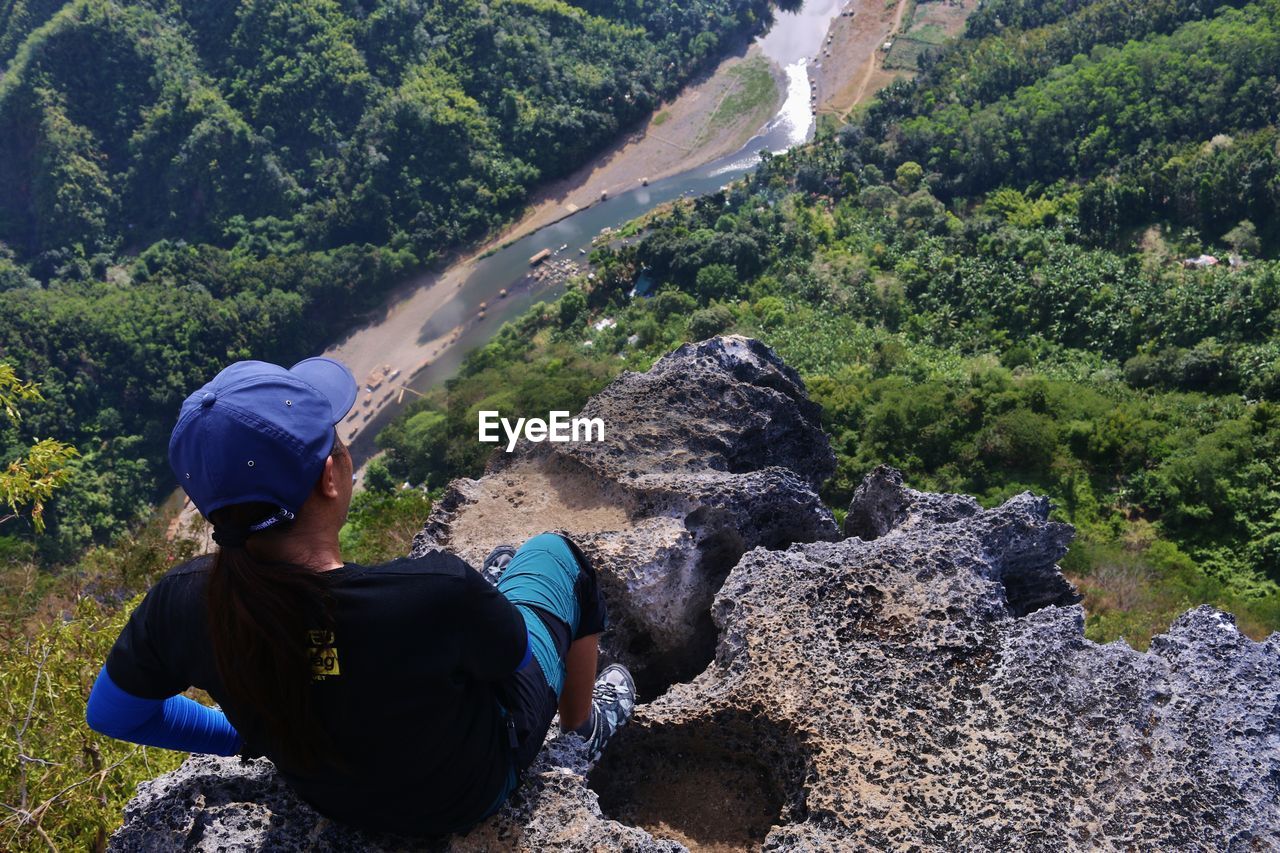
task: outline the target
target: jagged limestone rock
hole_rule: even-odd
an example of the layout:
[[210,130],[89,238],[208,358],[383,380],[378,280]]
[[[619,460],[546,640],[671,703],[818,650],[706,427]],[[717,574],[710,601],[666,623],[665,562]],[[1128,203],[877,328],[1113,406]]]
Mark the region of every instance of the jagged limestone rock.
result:
[[[925,493],[904,486],[902,472],[883,464],[873,470],[855,490],[844,525],[845,535],[871,541],[895,530],[904,533],[920,528],[931,527],[977,516],[983,511],[975,498],[965,495]],[[1033,543],[1022,543],[1032,549],[1028,559],[1021,559],[1016,555],[1019,545],[1014,541],[1002,564],[1002,578],[1007,602],[1015,616],[1052,604],[1065,605],[1077,602],[1079,597],[1052,560],[1046,561]],[[986,516],[985,524],[998,524],[994,516]]]
[[[625,376],[588,406],[593,411],[647,413],[637,429],[652,438],[629,457],[622,420],[610,443],[591,448],[530,447],[453,489],[418,545],[457,547],[475,562],[493,542],[469,543],[490,522],[505,536],[571,526],[601,564],[613,606],[627,614],[646,606],[664,610],[661,620],[705,618],[716,641],[712,660],[695,644],[671,644],[664,671],[698,670],[642,706],[589,774],[576,736],[551,736],[516,799],[468,835],[427,843],[368,836],[326,821],[292,796],[265,762],[193,757],[175,772],[141,786],[110,846],[115,850],[678,850],[687,845],[776,850],[923,849],[1263,850],[1280,848],[1280,633],[1259,644],[1240,634],[1230,617],[1204,607],[1186,613],[1145,652],[1086,641],[1075,592],[1056,569],[1072,530],[1048,519],[1048,501],[1024,493],[989,511],[965,496],[925,494],[906,488],[898,471],[878,469],[858,488],[845,541],[786,542],[827,538],[829,519],[809,497],[830,456],[825,443],[813,444],[817,420],[793,376],[756,342],[722,338],[679,350],[646,374]],[[691,582],[714,561],[731,562],[731,571],[706,573],[708,613],[687,615]],[[780,435],[750,411],[771,410],[789,427]],[[679,417],[698,435],[682,444]],[[634,658],[663,655],[656,640]],[[696,449],[712,461],[678,460]],[[721,404],[732,420],[715,420]]]
[[981,511],[981,505],[971,496],[924,493],[905,487],[901,471],[882,465],[873,470],[856,489],[848,510],[843,529],[846,537],[857,537],[868,541],[876,539],[893,529],[905,529],[925,523],[949,522],[974,515]]
[[365,833],[325,819],[296,797],[275,772],[269,760],[192,756],[177,770],[141,785],[126,809],[123,826],[111,837],[109,850],[172,853],[179,851],[272,851],[320,853],[493,853],[516,850],[555,850],[570,853],[594,853],[601,850],[671,853],[684,849],[674,842],[654,838],[642,830],[600,818],[595,795],[585,784],[584,745],[577,735],[553,736],[526,775],[524,785],[499,814],[465,835],[431,841]]
[[[608,814],[653,827],[670,807],[651,788],[653,775],[726,775],[734,764],[740,777],[754,777],[756,808],[774,816],[764,850],[900,849],[957,850],[1055,849],[1226,850],[1280,849],[1280,633],[1259,644],[1240,634],[1230,617],[1205,606],[1186,613],[1143,654],[1120,642],[1097,646],[1083,637],[1083,613],[1055,567],[1071,537],[1070,527],[1048,520],[1048,501],[1025,493],[988,512],[972,505],[939,521],[937,508],[957,506],[957,498],[880,488],[897,473],[880,470],[860,490],[868,514],[898,519],[875,539],[797,545],[781,552],[755,549],[740,560],[716,597],[713,614],[720,633],[715,662],[702,675],[645,705],[609,749],[593,780]],[[683,830],[695,838],[698,819],[713,821],[711,804]],[[667,765],[651,758],[664,753],[683,756]],[[871,491],[882,495],[883,505],[868,504]]]

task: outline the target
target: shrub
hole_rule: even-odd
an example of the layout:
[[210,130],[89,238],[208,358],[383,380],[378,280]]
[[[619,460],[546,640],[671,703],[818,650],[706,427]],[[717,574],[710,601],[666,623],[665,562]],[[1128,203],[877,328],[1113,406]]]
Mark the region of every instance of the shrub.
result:
[[390,492],[396,487],[395,479],[389,471],[386,461],[381,455],[369,461],[365,468],[364,485],[365,489],[370,492]]
[[690,338],[696,341],[705,339],[717,335],[730,327],[734,321],[733,313],[725,306],[719,304],[711,307],[696,311],[691,315],[688,326]]
[[924,176],[924,171],[921,165],[913,161],[906,161],[899,166],[895,173],[896,182],[907,192],[913,192],[919,188]]
[[1052,461],[1057,446],[1056,425],[1052,419],[1023,408],[1019,408],[995,418],[977,437],[977,444],[980,455],[988,464],[1012,471],[1042,472],[1046,470]]
[[653,300],[653,312],[660,321],[664,321],[674,315],[688,315],[697,308],[697,302],[691,295],[675,289],[663,289]]
[[737,294],[739,283],[738,277],[733,267],[726,264],[711,264],[698,270],[696,277],[695,290],[700,301],[708,303],[716,299],[731,298]]
[[559,305],[559,319],[561,327],[567,329],[579,324],[584,319],[587,308],[587,300],[585,294],[576,289],[570,289],[563,296]]
[[410,550],[414,536],[421,530],[431,509],[432,503],[429,497],[419,489],[410,488],[385,491],[363,491],[354,496],[347,522],[342,529],[340,537],[344,558],[352,562],[364,564],[376,563],[405,556]]
[[[414,484],[434,479],[439,485],[447,476],[444,472],[448,430],[447,415],[433,408],[426,408],[406,417],[397,419],[377,435],[376,444],[389,452],[385,464],[393,485],[395,480],[406,480]],[[379,475],[371,469],[370,474],[374,480],[368,486],[372,489],[379,488]]]
[[1030,348],[1026,344],[1019,343],[1012,346],[1000,355],[1000,362],[1002,366],[1011,369],[1023,366],[1029,366],[1034,362],[1034,357]]
[[765,328],[774,328],[783,324],[786,318],[786,307],[782,300],[775,296],[764,296],[753,305],[753,312],[759,320],[760,324]]
[[46,849],[101,850],[138,782],[175,769],[185,756],[181,753],[139,746],[96,734],[84,722],[86,699],[97,672],[140,597],[113,614],[88,597],[77,601],[71,620],[56,619],[29,638],[14,639],[0,651],[0,711],[6,736],[0,740],[0,800],[13,808],[0,821],[0,830],[11,849]]

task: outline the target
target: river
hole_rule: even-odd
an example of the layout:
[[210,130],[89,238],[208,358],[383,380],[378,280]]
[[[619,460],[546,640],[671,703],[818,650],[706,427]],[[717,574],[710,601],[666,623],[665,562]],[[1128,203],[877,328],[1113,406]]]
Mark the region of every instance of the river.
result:
[[[546,263],[565,260],[586,261],[580,250],[590,250],[591,241],[605,228],[616,228],[661,204],[685,195],[700,195],[717,189],[755,167],[762,149],[777,153],[811,139],[814,129],[807,62],[820,51],[826,30],[849,0],[807,0],[797,12],[776,12],[773,26],[756,40],[764,56],[786,72],[787,88],[781,107],[768,123],[738,151],[698,167],[608,198],[517,240],[475,262],[455,293],[422,324],[418,335],[423,342],[435,340],[457,329],[457,339],[426,367],[411,376],[405,386],[415,391],[424,391],[452,377],[467,354],[490,339],[506,321],[519,316],[537,301],[557,298],[564,286],[541,281],[531,269],[528,259],[546,248],[554,253]],[[357,464],[361,464],[377,451],[373,438],[402,408],[388,403],[363,424],[351,447]],[[478,316],[483,304],[485,317]]]

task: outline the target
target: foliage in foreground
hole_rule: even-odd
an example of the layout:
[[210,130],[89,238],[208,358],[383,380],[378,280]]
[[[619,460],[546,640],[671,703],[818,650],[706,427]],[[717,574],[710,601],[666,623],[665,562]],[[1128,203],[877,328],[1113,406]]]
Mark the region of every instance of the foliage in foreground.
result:
[[117,741],[91,731],[84,723],[85,700],[103,659],[139,598],[124,608],[107,608],[86,597],[78,602],[68,621],[55,620],[34,634],[6,645],[0,677],[0,708],[4,733],[0,740],[0,800],[7,813],[0,818],[0,844],[7,849],[57,849],[102,850],[137,782],[178,767],[182,754]]
[[0,819],[0,848],[104,850],[105,838],[120,823],[120,813],[138,783],[178,766],[182,754],[140,747],[98,735],[84,724],[86,697],[113,642],[143,593],[163,572],[194,555],[194,541],[168,538],[166,519],[158,518],[121,537],[113,546],[92,548],[78,563],[56,575],[38,568],[28,542],[0,537],[0,742],[0,801],[6,808]]
[[[387,479],[376,473],[371,477],[367,474],[366,489],[354,495],[348,521],[341,531],[340,542],[345,561],[367,565],[408,555],[414,536],[422,527],[431,510],[432,500],[427,494],[415,488],[397,488]],[[373,471],[386,471],[376,460],[370,465]]]
[[[44,531],[44,505],[71,475],[67,464],[78,454],[74,448],[52,438],[43,438],[28,447],[17,446],[17,458],[12,458],[0,472],[0,502],[8,507],[8,514],[0,515],[0,525],[17,520],[28,507],[31,523],[36,532]],[[0,362],[0,412],[5,420],[3,432],[11,434],[21,418],[21,407],[44,399],[35,384],[21,380],[11,365]]]

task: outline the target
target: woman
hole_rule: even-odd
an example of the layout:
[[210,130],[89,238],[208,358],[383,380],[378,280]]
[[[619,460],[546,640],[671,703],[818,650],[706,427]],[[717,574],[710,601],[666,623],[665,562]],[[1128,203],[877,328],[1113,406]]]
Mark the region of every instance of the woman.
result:
[[[184,402],[169,443],[170,464],[189,497],[212,524],[217,553],[177,566],[149,590],[112,649],[89,697],[86,720],[97,731],[134,742],[184,751],[269,757],[300,796],[328,817],[370,829],[419,835],[463,831],[498,809],[536,755],[558,705],[562,728],[585,736],[591,761],[634,708],[635,687],[624,667],[609,666],[594,684],[598,637],[607,622],[594,571],[577,548],[561,535],[545,534],[495,553],[509,559],[496,588],[456,556],[441,551],[371,567],[344,563],[337,538],[353,495],[353,462],[334,429],[356,401],[357,386],[348,368],[330,359],[312,357],[288,369],[257,361],[234,363]],[[210,709],[178,694],[194,685],[207,691],[223,710]]]

